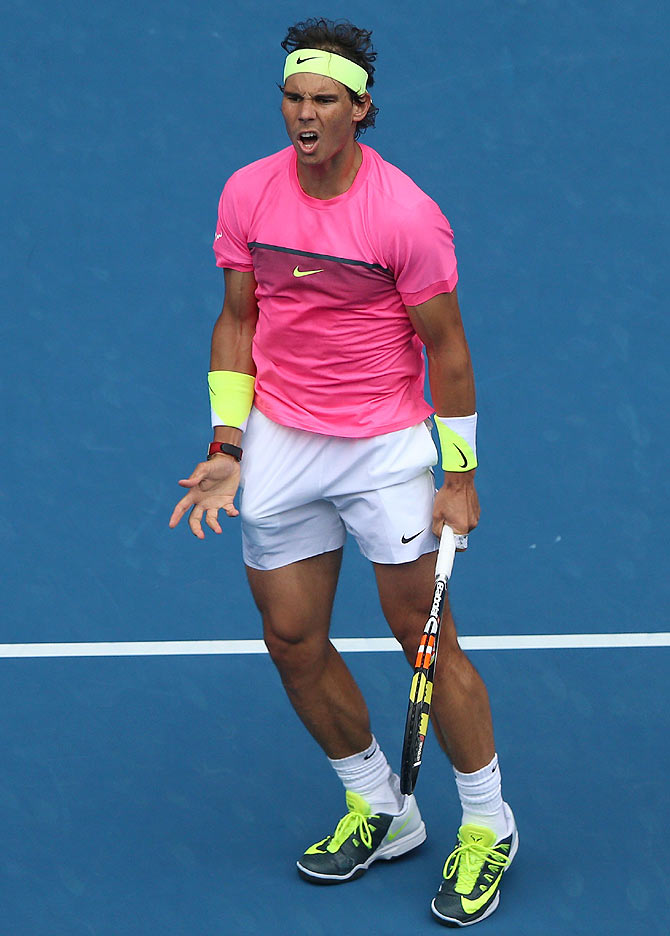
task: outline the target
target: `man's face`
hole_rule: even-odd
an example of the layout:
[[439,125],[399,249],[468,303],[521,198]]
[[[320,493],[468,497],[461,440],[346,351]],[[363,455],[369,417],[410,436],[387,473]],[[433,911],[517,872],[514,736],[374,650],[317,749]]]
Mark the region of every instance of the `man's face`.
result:
[[310,73],[301,73],[289,76],[283,88],[282,112],[289,137],[297,153],[299,162],[306,166],[317,166],[323,164],[353,143],[355,126],[366,115],[369,105],[367,95],[363,105],[353,102],[346,87],[334,79]]

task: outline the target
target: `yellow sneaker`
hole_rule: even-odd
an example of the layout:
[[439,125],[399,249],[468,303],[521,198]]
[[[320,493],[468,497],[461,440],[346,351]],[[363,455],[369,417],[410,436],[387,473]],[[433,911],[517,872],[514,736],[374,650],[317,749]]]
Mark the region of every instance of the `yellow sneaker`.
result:
[[491,829],[473,824],[466,824],[459,828],[457,846],[446,860],[443,871],[443,879],[431,906],[432,913],[439,922],[447,926],[466,926],[476,923],[492,914],[498,906],[500,898],[499,888],[503,873],[507,870],[518,849],[518,833],[511,810],[506,806],[513,828],[512,832],[505,838],[496,840],[496,835]]
[[310,847],[297,862],[297,868],[302,877],[313,883],[340,883],[353,880],[363,875],[372,863],[379,859],[390,859],[398,857],[420,845],[426,839],[426,831],[414,796],[405,796],[403,808],[398,816],[381,813],[372,815],[370,805],[358,794],[347,791],[346,798],[348,813],[341,819],[333,833]]

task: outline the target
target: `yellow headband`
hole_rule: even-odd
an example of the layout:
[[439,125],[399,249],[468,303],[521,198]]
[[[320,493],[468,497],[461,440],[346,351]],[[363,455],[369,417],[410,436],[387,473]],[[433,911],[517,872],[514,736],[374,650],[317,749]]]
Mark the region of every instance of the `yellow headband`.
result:
[[335,53],[316,49],[300,49],[288,54],[284,69],[284,83],[289,76],[298,73],[312,73],[322,75],[337,80],[353,91],[356,95],[361,96],[366,93],[366,87],[368,76],[366,70],[355,63]]

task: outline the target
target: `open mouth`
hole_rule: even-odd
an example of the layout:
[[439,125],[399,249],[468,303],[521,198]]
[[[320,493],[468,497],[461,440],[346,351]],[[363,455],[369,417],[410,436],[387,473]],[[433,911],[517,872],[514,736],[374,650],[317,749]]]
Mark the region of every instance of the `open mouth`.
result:
[[298,141],[303,152],[308,153],[312,152],[318,143],[318,134],[313,131],[303,131],[298,134]]

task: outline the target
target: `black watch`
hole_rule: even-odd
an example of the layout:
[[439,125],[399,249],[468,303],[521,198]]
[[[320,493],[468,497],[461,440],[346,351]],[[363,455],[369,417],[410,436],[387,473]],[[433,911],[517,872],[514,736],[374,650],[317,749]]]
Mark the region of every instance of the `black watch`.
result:
[[214,441],[209,444],[207,460],[211,459],[214,454],[220,453],[230,455],[240,462],[242,458],[243,450],[242,448],[231,443]]

